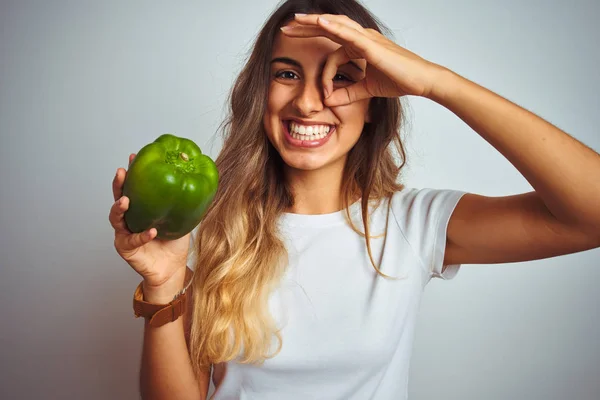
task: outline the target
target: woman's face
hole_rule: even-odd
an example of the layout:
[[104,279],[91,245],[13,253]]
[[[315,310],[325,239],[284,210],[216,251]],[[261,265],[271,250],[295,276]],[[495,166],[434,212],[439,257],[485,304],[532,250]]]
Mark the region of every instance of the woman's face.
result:
[[[335,165],[343,166],[348,152],[358,140],[368,116],[369,99],[358,101],[344,106],[328,107],[324,105],[324,95],[322,81],[322,70],[328,55],[341,46],[325,37],[307,38],[290,38],[279,32],[274,44],[270,67],[271,75],[267,107],[263,121],[266,132],[271,143],[277,150],[288,167],[299,170],[316,170]],[[364,63],[357,62],[340,66],[334,79],[334,90],[350,85],[358,79],[365,67]]]

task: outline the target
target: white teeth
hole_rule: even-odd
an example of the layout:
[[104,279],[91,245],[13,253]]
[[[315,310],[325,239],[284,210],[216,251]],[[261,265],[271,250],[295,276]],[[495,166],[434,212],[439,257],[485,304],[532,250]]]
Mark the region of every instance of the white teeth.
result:
[[289,127],[290,134],[295,138],[301,140],[314,140],[321,139],[327,136],[331,129],[331,126],[327,125],[315,125],[305,126],[294,122],[290,122]]

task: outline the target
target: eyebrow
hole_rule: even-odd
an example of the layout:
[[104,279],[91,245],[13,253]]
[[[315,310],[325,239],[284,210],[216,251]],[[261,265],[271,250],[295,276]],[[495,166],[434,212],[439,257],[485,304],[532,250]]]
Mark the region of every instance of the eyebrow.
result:
[[[271,64],[278,62],[283,63],[290,65],[292,65],[301,69],[303,69],[301,63],[291,58],[287,57],[278,57],[271,60]],[[349,65],[361,72],[364,72],[362,68],[355,63],[355,62],[351,60],[347,63],[342,65]],[[322,70],[325,64],[325,63],[323,63],[319,66]]]

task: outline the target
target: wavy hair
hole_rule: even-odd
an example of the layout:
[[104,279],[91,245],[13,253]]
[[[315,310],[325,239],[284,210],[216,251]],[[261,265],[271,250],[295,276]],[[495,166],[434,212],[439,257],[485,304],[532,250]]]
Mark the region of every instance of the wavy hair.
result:
[[[211,365],[235,359],[239,362],[261,364],[281,351],[282,339],[268,308],[269,295],[277,287],[287,264],[287,251],[277,231],[277,221],[281,213],[293,206],[294,198],[283,176],[283,160],[268,139],[263,126],[263,115],[266,109],[270,75],[269,66],[274,40],[281,26],[292,20],[295,13],[323,13],[347,15],[366,28],[371,28],[383,33],[385,28],[367,9],[355,0],[287,0],[270,15],[257,37],[248,59],[230,91],[228,115],[222,125],[223,145],[216,162],[220,175],[220,185],[213,201],[198,229],[193,249],[197,255],[192,286],[194,292],[190,334],[190,354],[195,373],[209,369]],[[349,152],[343,174],[342,201],[347,219],[354,230],[365,238],[369,257],[377,273],[385,277],[373,260],[369,238],[369,205],[373,199],[378,203],[404,187],[396,182],[407,159],[400,135],[400,126],[404,120],[400,100],[396,98],[371,98],[369,108],[372,123],[365,124],[358,142]],[[364,232],[358,231],[350,218],[349,205],[360,196]],[[274,336],[279,343],[274,354],[269,354]]]

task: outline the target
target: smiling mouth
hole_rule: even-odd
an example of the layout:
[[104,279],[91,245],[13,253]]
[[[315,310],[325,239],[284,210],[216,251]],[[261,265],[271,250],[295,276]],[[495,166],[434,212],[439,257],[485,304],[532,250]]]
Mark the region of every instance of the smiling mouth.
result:
[[292,120],[284,121],[284,122],[291,137],[297,140],[306,141],[318,141],[323,139],[329,136],[335,129],[335,125],[304,125]]

